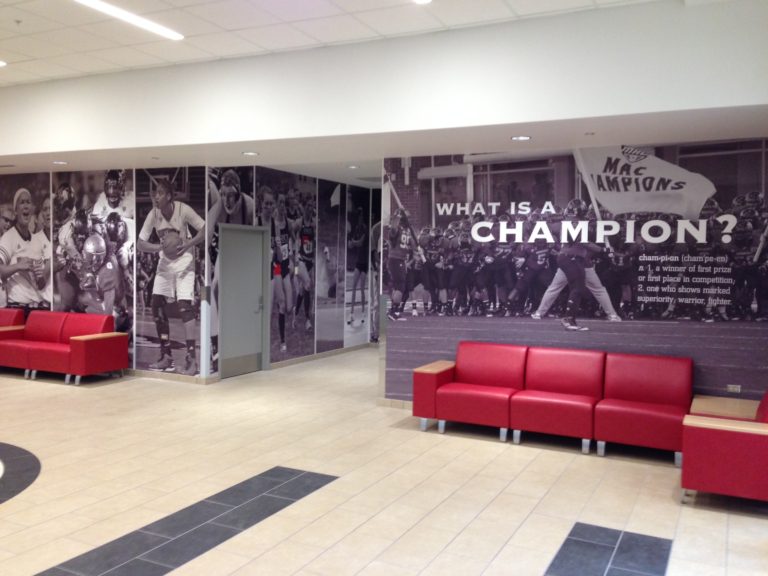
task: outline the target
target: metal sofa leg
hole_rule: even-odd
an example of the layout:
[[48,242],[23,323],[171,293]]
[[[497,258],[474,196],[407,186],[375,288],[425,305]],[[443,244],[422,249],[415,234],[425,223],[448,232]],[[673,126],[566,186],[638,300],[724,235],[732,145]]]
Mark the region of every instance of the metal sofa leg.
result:
[[438,433],[442,434],[445,432],[445,428],[446,422],[445,420],[438,420]]
[[419,427],[421,431],[426,431],[428,427],[428,422],[429,422],[427,418],[420,418],[419,423]]
[[598,439],[597,444],[597,455],[603,457],[605,456],[606,442],[604,441],[599,441]]
[[79,386],[81,381],[81,377],[80,375],[76,375],[75,378],[75,383],[74,381],[75,386]]
[[682,466],[683,458],[682,452],[678,451],[676,451],[674,456],[674,460],[675,466],[679,468]]
[[521,430],[513,430],[513,440],[512,440],[514,444],[520,444],[521,438]]
[[30,369],[25,369],[24,376],[25,379],[28,379],[30,374]]
[[582,453],[585,454],[589,454],[590,452],[591,439],[582,439]]
[[499,437],[501,442],[507,442],[508,428],[500,428],[500,432]]
[[71,380],[71,374],[67,373],[65,376],[65,384],[69,385]]
[[30,379],[32,380],[36,380],[37,370],[32,370],[30,375]]

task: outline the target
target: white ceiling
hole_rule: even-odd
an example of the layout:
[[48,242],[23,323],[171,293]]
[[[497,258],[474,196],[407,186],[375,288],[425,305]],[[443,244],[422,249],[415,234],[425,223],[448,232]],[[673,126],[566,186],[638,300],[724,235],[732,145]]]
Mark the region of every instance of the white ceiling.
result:
[[[428,6],[415,5],[411,0],[111,0],[114,4],[148,18],[184,34],[185,40],[178,42],[164,40],[69,0],[0,0],[0,59],[9,65],[0,69],[0,87],[10,85],[152,67],[248,56],[425,33],[574,11],[609,8],[659,0],[435,0]],[[702,0],[684,0],[689,4]]]

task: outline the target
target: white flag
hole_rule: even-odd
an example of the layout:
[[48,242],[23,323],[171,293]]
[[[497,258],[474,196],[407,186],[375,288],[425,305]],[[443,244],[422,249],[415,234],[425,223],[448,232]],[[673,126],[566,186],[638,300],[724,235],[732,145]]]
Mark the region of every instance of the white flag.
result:
[[658,212],[675,214],[687,219],[697,219],[706,200],[716,192],[714,184],[702,175],[688,171],[676,165],[654,156],[644,149],[627,146],[616,146],[605,148],[581,149],[574,154],[584,177],[592,179],[590,189],[602,206],[614,214],[633,212]]

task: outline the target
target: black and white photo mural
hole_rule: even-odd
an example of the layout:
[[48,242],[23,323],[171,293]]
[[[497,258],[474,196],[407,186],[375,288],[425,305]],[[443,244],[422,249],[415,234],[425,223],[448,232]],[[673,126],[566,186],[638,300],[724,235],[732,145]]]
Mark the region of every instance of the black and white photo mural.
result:
[[370,300],[369,310],[370,314],[370,342],[375,343],[379,342],[379,322],[381,274],[381,254],[382,248],[381,225],[381,218],[382,198],[380,189],[371,190],[370,231],[370,267],[368,280]]
[[315,354],[315,289],[314,276],[317,259],[317,222],[315,217],[317,200],[317,182],[315,178],[257,166],[255,171],[256,193],[256,225],[269,228],[272,256],[270,269],[271,281],[271,316],[270,327],[271,339],[270,358],[272,363]]
[[2,284],[0,291],[0,307],[24,308],[25,313],[35,309],[50,309],[52,298],[51,269],[52,265],[51,226],[50,173],[0,175],[0,280]]
[[174,167],[170,168],[137,169],[135,177],[136,183],[137,248],[138,254],[137,270],[139,297],[136,326],[136,368],[195,376],[199,373],[200,311],[200,298],[204,267],[206,169],[202,167]]
[[346,321],[344,317],[346,264],[346,185],[324,180],[318,180],[318,252],[316,277],[317,289],[317,319],[316,336],[318,353],[343,348]]
[[368,283],[370,264],[370,189],[347,185],[346,202],[346,256],[344,348],[367,343],[369,339],[369,328],[370,324],[369,311],[370,294],[368,290]]

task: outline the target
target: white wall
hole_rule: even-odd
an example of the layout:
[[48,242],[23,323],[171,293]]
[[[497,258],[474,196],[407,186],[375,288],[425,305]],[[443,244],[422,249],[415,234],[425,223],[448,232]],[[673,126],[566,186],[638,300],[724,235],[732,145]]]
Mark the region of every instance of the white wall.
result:
[[768,104],[768,75],[766,71],[768,4],[765,0],[738,0],[686,8],[680,0],[673,0],[428,35],[237,60],[147,70],[0,89],[0,155],[241,141],[419,130],[444,127],[488,125],[654,112]]

